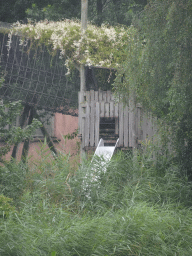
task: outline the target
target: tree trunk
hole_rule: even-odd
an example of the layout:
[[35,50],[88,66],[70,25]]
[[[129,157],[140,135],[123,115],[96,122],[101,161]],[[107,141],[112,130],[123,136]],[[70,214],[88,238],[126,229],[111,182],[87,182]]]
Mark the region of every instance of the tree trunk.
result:
[[[20,119],[20,127],[23,128],[29,114],[30,108],[30,106],[29,105],[25,105],[21,116]],[[12,158],[13,158],[15,159],[17,154],[17,150],[19,145],[19,143],[16,143],[13,148],[12,153]]]
[[34,110],[34,116],[41,122],[42,126],[40,126],[41,131],[44,137],[46,137],[47,141],[47,143],[51,151],[57,156],[57,152],[56,148],[55,148],[52,140],[48,132],[47,131],[47,130],[43,124],[40,118],[40,117],[35,109]]
[[[29,141],[30,141],[29,139],[25,139],[24,142],[22,153],[21,159],[25,164],[27,156],[28,155],[29,147]],[[28,125],[32,124],[32,123],[34,116],[34,109],[33,107],[29,107],[30,109],[29,117],[28,121]]]

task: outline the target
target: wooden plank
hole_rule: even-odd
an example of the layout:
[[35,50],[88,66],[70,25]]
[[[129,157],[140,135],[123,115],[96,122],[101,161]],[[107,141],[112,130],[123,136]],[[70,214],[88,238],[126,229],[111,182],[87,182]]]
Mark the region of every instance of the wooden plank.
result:
[[90,146],[94,146],[95,134],[95,103],[93,100],[91,103],[90,119]]
[[81,94],[82,94],[79,90],[78,95],[78,111],[79,109],[78,118],[78,124],[79,134],[82,134],[82,130],[81,125],[82,121],[80,120],[82,119],[81,114],[81,106],[80,108],[81,98],[82,97]]
[[137,105],[136,109],[137,113],[136,118],[136,131],[138,139],[138,143],[141,139],[141,109],[140,105]]
[[118,136],[119,132],[119,118],[115,118],[115,134],[117,134]]
[[107,95],[106,91],[103,91],[102,95],[103,93],[103,101],[106,102],[107,100]]
[[124,143],[123,138],[123,130],[124,126],[123,113],[124,115],[123,110],[123,103],[119,103],[119,146],[122,147],[123,147],[123,141]]
[[110,111],[109,115],[110,117],[114,117],[114,101],[110,101],[109,104]]
[[114,94],[111,93],[111,101],[115,101],[115,97]]
[[88,103],[87,104],[86,110],[85,125],[84,133],[85,139],[85,147],[88,146],[89,146],[90,130],[90,107]]
[[90,97],[90,91],[86,91],[86,103],[87,101],[90,105],[91,100]]
[[106,96],[106,102],[110,102],[111,98],[111,91],[108,90]]
[[106,101],[104,105],[105,111],[105,117],[109,117],[110,116],[109,113],[109,103],[107,102]]
[[104,117],[105,115],[105,111],[104,107],[105,103],[106,102],[102,101],[100,103],[100,117]]
[[98,102],[99,98],[98,91],[95,91],[95,102]]
[[99,142],[99,135],[100,121],[100,108],[99,110],[100,105],[99,102],[96,102],[96,109],[95,124],[95,144],[96,148]]
[[94,90],[90,90],[90,97],[91,103],[95,101],[95,94]]
[[99,102],[103,101],[103,91],[99,90]]
[[152,135],[153,137],[152,123],[152,117],[151,113],[148,112],[148,124],[147,131],[148,137],[151,141]]
[[145,141],[148,135],[147,134],[147,117],[145,112],[143,112],[142,125],[141,123],[143,133],[142,140],[143,141]]
[[129,100],[129,147],[135,148],[133,147],[137,146],[135,144],[136,135],[135,122],[135,118],[134,107],[133,102]]
[[129,113],[128,110],[128,106],[125,106],[124,109],[124,130],[123,134],[124,132],[124,147],[128,147],[129,130],[128,121],[129,123],[128,116],[129,116],[128,113]]
[[82,139],[81,144],[83,149],[85,146],[85,120],[84,116],[81,120],[81,129]]
[[114,117],[118,118],[119,116],[119,103],[116,103],[114,106]]

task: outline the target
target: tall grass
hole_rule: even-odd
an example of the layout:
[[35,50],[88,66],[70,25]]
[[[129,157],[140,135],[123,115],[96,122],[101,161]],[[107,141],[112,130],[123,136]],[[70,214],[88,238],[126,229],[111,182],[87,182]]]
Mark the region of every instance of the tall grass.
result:
[[[159,169],[160,163],[166,163],[165,155],[160,156],[154,161],[150,152],[146,151],[142,153],[138,152],[134,154],[118,152],[108,165],[105,173],[101,171],[96,180],[89,174],[94,171],[90,162],[85,162],[75,169],[70,168],[70,159],[68,155],[61,155],[50,161],[43,159],[38,163],[31,165],[29,171],[27,166],[20,168],[20,164],[10,163],[9,168],[10,179],[2,179],[1,188],[8,193],[4,195],[13,198],[17,210],[5,218],[0,218],[0,255],[12,255],[16,256],[33,255],[90,255],[119,255],[123,256],[130,255],[192,255],[192,214],[191,210],[192,200],[192,186],[186,177],[181,177],[178,168],[172,163],[161,165]],[[7,167],[1,167],[1,177],[7,177]],[[16,172],[22,178],[16,179]],[[18,189],[22,183],[22,189],[16,190],[18,182]],[[87,177],[85,188],[85,177]],[[12,178],[14,182],[10,182]]]

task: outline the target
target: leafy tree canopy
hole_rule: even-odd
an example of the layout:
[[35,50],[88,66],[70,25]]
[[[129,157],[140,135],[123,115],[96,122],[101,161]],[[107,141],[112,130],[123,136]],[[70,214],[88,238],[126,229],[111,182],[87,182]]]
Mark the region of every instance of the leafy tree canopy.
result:
[[[27,18],[38,21],[46,19],[51,20],[57,21],[62,19],[66,19],[76,18],[80,19],[81,15],[81,0],[15,0],[8,0],[6,1],[1,1],[0,6],[0,21],[13,23],[14,22],[24,20]],[[126,25],[130,25],[135,14],[139,13],[144,7],[147,3],[147,0],[89,0],[88,19],[92,22],[97,25],[101,25],[102,23],[106,23],[112,25],[122,24]]]
[[136,94],[138,100],[146,107],[151,110],[159,117],[163,118],[170,127],[172,136],[176,145],[177,151],[179,154],[179,158],[188,170],[191,168],[192,160],[191,152],[192,148],[192,109],[191,105],[192,95],[192,60],[191,56],[192,48],[192,2],[189,0],[161,0],[163,1],[154,0],[149,2],[142,14],[140,21],[137,25],[139,32],[132,43],[128,43],[127,54],[127,59],[119,70],[119,74],[117,77],[115,87],[118,92],[121,92],[125,100],[129,94],[130,89],[133,89]]

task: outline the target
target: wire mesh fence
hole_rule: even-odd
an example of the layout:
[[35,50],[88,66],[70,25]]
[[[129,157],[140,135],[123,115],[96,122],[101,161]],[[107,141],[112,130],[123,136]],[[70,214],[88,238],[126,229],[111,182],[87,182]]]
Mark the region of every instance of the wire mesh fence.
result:
[[13,101],[21,100],[25,104],[36,107],[55,112],[59,112],[64,114],[77,115],[78,101],[78,94],[80,81],[79,76],[79,71],[74,69],[69,76],[66,76],[67,70],[64,64],[65,60],[59,58],[59,51],[52,55],[48,46],[44,45],[35,45],[32,41],[25,39],[23,44],[21,44],[21,36],[12,36],[10,41],[7,33],[0,33],[0,69],[1,75],[3,75],[5,80],[3,85],[0,89],[0,99],[7,99]]

